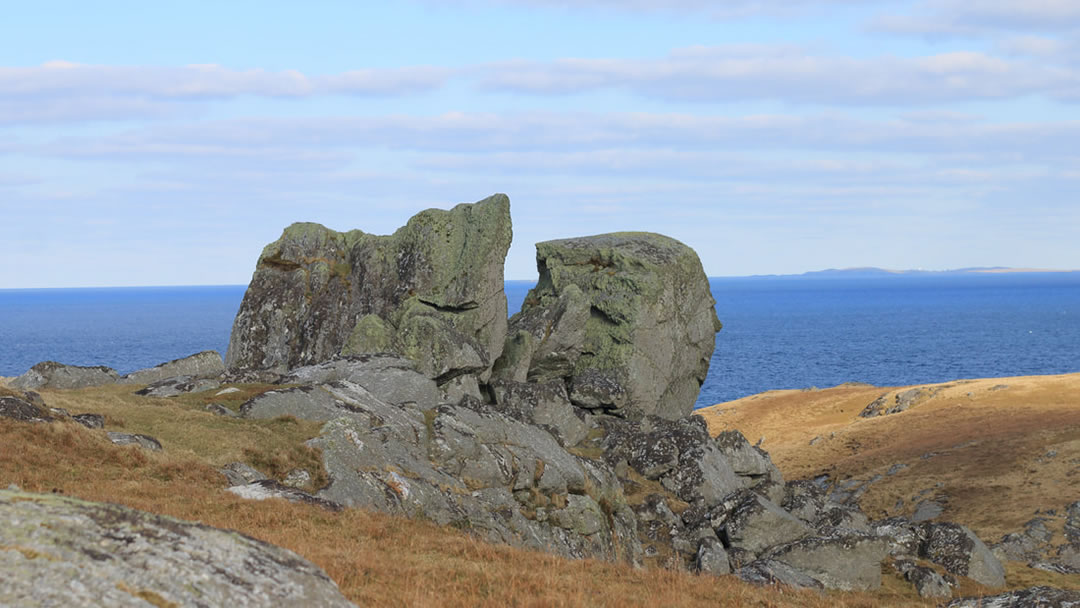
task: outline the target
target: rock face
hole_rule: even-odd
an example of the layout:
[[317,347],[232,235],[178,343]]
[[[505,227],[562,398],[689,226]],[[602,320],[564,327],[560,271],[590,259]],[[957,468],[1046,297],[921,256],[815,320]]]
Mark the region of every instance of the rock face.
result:
[[160,364],[154,367],[137,371],[127,374],[120,379],[120,383],[133,384],[151,384],[174,377],[185,376],[196,378],[215,378],[223,374],[225,370],[221,355],[215,351],[204,351],[193,355]]
[[102,366],[93,366],[87,367],[67,365],[51,361],[45,361],[35,365],[24,374],[7,383],[12,388],[23,390],[50,389],[77,389],[116,383],[120,376],[114,369]]
[[413,361],[419,371],[442,385],[468,374],[486,380],[493,362],[501,354],[506,330],[506,301],[503,289],[504,259],[512,238],[508,197],[498,194],[476,203],[459,205],[448,211],[427,209],[390,236],[374,236],[357,230],[341,233],[316,224],[294,224],[263,251],[233,327],[225,364],[232,373],[263,369],[282,374],[294,368],[323,362],[340,355],[393,352]]
[[617,233],[544,242],[537,245],[538,284],[527,296],[521,312],[513,317],[503,357],[496,365],[497,377],[518,381],[544,381],[560,378],[567,382],[574,405],[633,418],[654,415],[670,419],[684,418],[690,413],[706,375],[720,325],[707,279],[697,256],[691,248],[667,237],[649,233]]
[[66,497],[0,490],[0,605],[87,606],[175,606],[268,606],[273,605],[352,606],[320,568],[287,550],[236,533],[108,504],[87,502]]

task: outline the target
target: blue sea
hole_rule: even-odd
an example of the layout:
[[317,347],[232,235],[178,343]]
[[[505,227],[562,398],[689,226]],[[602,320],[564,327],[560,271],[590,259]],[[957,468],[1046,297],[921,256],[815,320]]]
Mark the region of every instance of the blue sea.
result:
[[[724,323],[698,405],[709,405],[773,389],[825,387],[856,380],[884,386],[936,382],[964,378],[1080,372],[1080,273],[1064,274],[1011,274],[869,278],[811,278],[789,277],[715,278],[710,280],[720,319]],[[39,361],[54,360],[77,365],[106,365],[124,373],[207,349],[225,352],[232,323],[246,287],[242,286],[0,290],[0,376],[17,376]],[[510,310],[518,310],[532,281],[506,281]]]

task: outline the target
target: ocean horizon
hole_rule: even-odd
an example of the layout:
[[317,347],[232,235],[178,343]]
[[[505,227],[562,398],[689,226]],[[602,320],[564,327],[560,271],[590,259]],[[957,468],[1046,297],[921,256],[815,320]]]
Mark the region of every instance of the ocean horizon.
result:
[[[863,382],[884,386],[930,383],[967,378],[1080,372],[1080,273],[920,274],[883,277],[799,276],[710,277],[710,283],[724,329],[718,334],[709,374],[696,405],[702,407],[770,390],[834,386],[846,382]],[[0,376],[17,376],[39,361],[54,360],[73,365],[106,365],[123,374],[207,349],[225,355],[232,323],[247,285],[0,289]],[[505,280],[509,312],[517,311],[535,280]]]

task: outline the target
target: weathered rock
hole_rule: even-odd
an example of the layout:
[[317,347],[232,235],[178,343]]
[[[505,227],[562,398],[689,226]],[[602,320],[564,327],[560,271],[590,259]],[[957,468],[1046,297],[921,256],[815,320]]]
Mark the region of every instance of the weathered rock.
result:
[[952,586],[937,572],[932,568],[919,565],[912,560],[900,559],[893,563],[894,568],[908,581],[912,583],[921,597],[926,598],[947,598],[952,596]]
[[805,522],[810,523],[817,522],[825,504],[825,493],[819,486],[808,480],[795,480],[786,483],[784,497],[781,503],[784,509]]
[[375,397],[361,386],[345,381],[319,386],[303,386],[266,392],[247,401],[240,408],[240,417],[252,419],[270,419],[282,416],[295,416],[302,419],[323,422],[345,415],[356,409],[354,404],[359,401],[375,403],[384,406],[389,405]]
[[116,445],[134,445],[152,451],[160,451],[163,449],[161,443],[156,439],[147,435],[141,434],[133,434],[110,431],[106,433],[109,440]]
[[404,358],[390,354],[370,354],[336,358],[314,365],[293,369],[281,379],[281,384],[326,384],[345,380],[360,386],[386,403],[397,404],[412,403],[419,404],[424,410],[440,403],[439,391],[434,381],[416,371],[415,364]]
[[113,369],[102,366],[87,367],[67,365],[52,361],[47,361],[36,364],[24,374],[7,383],[12,388],[23,390],[50,389],[73,389],[84,388],[116,383],[119,378],[118,373]]
[[[526,377],[549,379],[561,377],[569,381],[571,400],[581,407],[601,409],[636,420],[649,414],[676,420],[691,413],[715,345],[715,332],[720,328],[708,282],[694,251],[669,237],[647,233],[616,233],[544,242],[537,245],[538,284],[528,295],[521,311],[511,321],[511,334],[506,348],[507,357],[496,365],[508,378],[520,380],[524,368]],[[583,342],[578,343],[586,301],[588,305]]]
[[289,486],[275,480],[266,478],[254,481],[248,484],[231,486],[226,490],[244,499],[255,500],[282,499],[296,503],[314,505],[332,511],[342,511],[343,505],[308,493],[294,487]]
[[895,557],[905,556],[910,557],[918,556],[922,545],[925,540],[922,527],[917,525],[902,517],[892,517],[886,519],[873,522],[870,525],[872,532],[887,542],[888,554]]
[[806,573],[783,562],[772,560],[764,559],[752,562],[748,565],[738,569],[735,573],[741,580],[760,585],[774,585],[778,584],[798,588],[819,590],[825,588],[822,583]]
[[917,387],[893,393],[887,393],[883,394],[867,406],[859,415],[866,418],[898,413],[906,410],[929,396],[930,392],[925,389]]
[[119,379],[119,383],[134,384],[152,384],[162,380],[179,376],[188,376],[194,378],[217,378],[226,371],[220,354],[215,351],[203,351],[199,353],[160,364],[155,367],[136,371],[125,375]]
[[584,420],[585,415],[580,413],[572,406],[563,383],[558,381],[543,383],[505,381],[495,380],[491,386],[496,406],[500,410],[521,421],[550,429],[564,446],[574,446],[586,437],[589,429]]
[[699,546],[695,561],[695,570],[704,574],[720,575],[729,574],[731,570],[729,559],[727,553],[719,540],[714,538],[707,538],[702,540]]
[[920,547],[919,556],[942,566],[951,574],[968,577],[981,584],[991,587],[1000,587],[1005,585],[1004,568],[1000,562],[980,539],[965,526],[952,523],[924,523],[921,528],[925,540]]
[[292,552],[237,533],[104,503],[93,503],[62,496],[0,491],[0,605],[11,606],[259,606],[281,605],[352,606],[322,570]]
[[72,419],[87,428],[94,429],[104,429],[105,418],[102,414],[87,413],[72,415]]
[[302,488],[311,483],[312,479],[311,475],[306,469],[291,469],[282,480],[282,484],[294,488]]
[[241,462],[233,462],[225,465],[220,471],[226,478],[230,487],[235,486],[247,485],[260,480],[268,479],[270,478],[249,465]]
[[16,397],[4,396],[0,396],[0,417],[12,419],[24,422],[49,422],[55,418],[46,408],[35,405],[25,400]]
[[146,387],[135,392],[135,394],[142,396],[165,398],[185,394],[215,389],[221,385],[219,380],[211,378],[199,378],[191,376],[177,376],[151,383]]
[[767,555],[768,559],[786,563],[820,582],[825,588],[849,591],[856,590],[874,590],[881,586],[881,563],[887,552],[886,542],[871,534],[847,533],[824,537],[815,537],[796,541],[770,550]]
[[918,503],[914,512],[911,517],[911,521],[916,522],[922,522],[931,520],[936,518],[944,513],[945,507],[938,500],[926,500]]
[[1040,586],[996,595],[973,598],[961,598],[946,604],[946,608],[1075,608],[1080,606],[1080,591],[1059,589],[1044,586]]
[[641,554],[634,516],[613,473],[600,463],[570,455],[546,430],[508,417],[491,406],[468,400],[459,405],[443,405],[425,412],[416,404],[392,405],[354,393],[348,382],[335,383],[337,398],[346,404],[309,445],[322,450],[324,464],[332,483],[318,495],[344,504],[411,516],[420,514],[437,523],[465,528],[490,541],[549,551],[572,557],[599,557],[637,562]]
[[807,525],[767,499],[747,490],[739,492],[739,498],[726,523],[724,531],[727,544],[759,555],[769,548],[795,541],[809,535],[811,531]]
[[240,415],[231,409],[220,403],[210,403],[205,406],[204,410],[219,416],[232,417],[237,417]]
[[294,224],[263,251],[233,327],[226,363],[230,371],[265,370],[280,373],[345,355],[386,352],[398,353],[414,362],[418,370],[441,384],[467,372],[486,378],[492,363],[501,354],[506,333],[506,301],[503,289],[503,262],[512,237],[508,197],[498,194],[477,203],[459,205],[448,211],[430,209],[413,217],[408,224],[390,236],[375,236],[355,230],[342,234],[316,224]]
[[1073,543],[1071,544],[1063,545],[1058,548],[1054,562],[1073,573],[1080,573],[1080,543]]

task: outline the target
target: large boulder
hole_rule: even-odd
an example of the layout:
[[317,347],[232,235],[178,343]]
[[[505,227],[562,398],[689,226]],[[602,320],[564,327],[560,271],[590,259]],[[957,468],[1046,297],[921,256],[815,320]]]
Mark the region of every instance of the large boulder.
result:
[[342,595],[334,582],[318,567],[290,551],[229,531],[104,503],[94,503],[56,495],[46,495],[0,490],[0,605],[9,606],[266,606],[270,605],[353,606]]
[[45,361],[35,365],[24,374],[8,382],[9,387],[21,390],[54,389],[78,389],[116,383],[120,377],[114,369],[103,366],[80,366],[68,365],[52,361]]
[[512,318],[503,357],[496,365],[496,376],[514,381],[563,379],[568,384],[571,399],[577,406],[637,419],[650,414],[673,420],[690,414],[707,373],[720,325],[706,275],[694,250],[675,240],[658,234],[631,232],[549,241],[537,244],[538,285],[528,294],[521,311]]
[[233,326],[225,363],[232,375],[261,370],[282,374],[294,368],[320,363],[341,355],[392,352],[411,360],[419,371],[443,385],[467,373],[486,380],[492,364],[502,352],[507,327],[507,308],[503,284],[504,260],[512,238],[508,198],[500,193],[474,204],[461,204],[450,210],[423,211],[390,236],[376,236],[357,230],[341,233],[313,223],[294,224],[263,250]]
[[215,351],[203,351],[193,355],[163,363],[151,368],[139,370],[125,375],[120,379],[120,383],[133,384],[152,384],[160,381],[179,376],[189,376],[195,378],[215,378],[223,374],[225,370],[221,355]]

